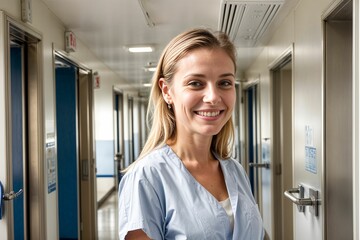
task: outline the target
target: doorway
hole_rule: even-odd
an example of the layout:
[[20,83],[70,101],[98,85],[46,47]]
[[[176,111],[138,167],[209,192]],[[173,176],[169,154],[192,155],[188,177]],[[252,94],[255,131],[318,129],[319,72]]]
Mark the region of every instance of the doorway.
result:
[[134,144],[134,100],[132,96],[128,96],[127,101],[127,133],[125,139],[125,164],[126,168],[128,166],[135,161]]
[[260,155],[260,122],[259,116],[260,110],[260,104],[259,91],[258,82],[247,85],[243,87],[243,100],[245,111],[244,121],[245,127],[245,141],[246,145],[245,152],[246,159],[242,163],[245,169],[247,169],[248,175],[250,180],[251,188],[253,194],[257,202],[261,201],[261,190],[259,184],[261,181],[261,169],[262,165]]
[[93,127],[93,92],[92,75],[91,70],[85,68],[65,57],[59,52],[55,52],[55,64],[56,120],[58,185],[59,239],[96,239],[97,233],[97,218],[96,211],[97,207],[96,194],[95,161]]
[[353,132],[352,123],[352,39],[352,1],[343,1],[339,6],[334,9],[324,21],[325,53],[325,104],[324,108],[325,114],[325,194],[324,198],[325,206],[325,238],[330,240],[335,239],[353,239],[353,222],[352,167],[352,136]]
[[284,198],[284,191],[291,188],[293,184],[293,149],[293,133],[293,126],[292,113],[293,106],[292,95],[293,91],[292,86],[292,50],[288,49],[274,64],[275,64],[271,69],[272,99],[272,160],[273,198],[273,223],[274,227],[273,235],[273,239],[282,240],[293,239],[293,208],[292,203]]
[[1,47],[2,54],[1,65],[1,76],[0,81],[4,94],[0,94],[0,103],[2,115],[0,122],[0,146],[1,158],[5,161],[0,161],[0,181],[4,187],[3,191],[6,195],[6,201],[2,201],[1,207],[4,211],[0,223],[0,230],[2,239],[45,239],[46,230],[44,204],[45,189],[38,186],[45,186],[43,174],[44,165],[43,156],[44,149],[42,100],[43,96],[42,91],[41,65],[39,60],[41,55],[41,37],[38,33],[0,12],[0,20],[1,24],[0,31],[4,43]]
[[125,166],[124,161],[124,114],[123,105],[124,107],[123,100],[124,102],[123,94],[120,92],[114,91],[114,137],[115,141],[114,142],[115,156],[114,163],[115,163],[114,167],[115,185],[116,191],[117,189],[121,179],[121,170],[123,170]]

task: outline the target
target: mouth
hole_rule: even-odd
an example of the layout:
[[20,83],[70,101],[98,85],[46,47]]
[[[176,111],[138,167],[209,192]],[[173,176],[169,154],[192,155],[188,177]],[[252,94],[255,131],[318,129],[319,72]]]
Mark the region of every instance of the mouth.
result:
[[200,116],[207,117],[216,117],[220,115],[220,113],[224,112],[222,111],[196,111],[195,113]]

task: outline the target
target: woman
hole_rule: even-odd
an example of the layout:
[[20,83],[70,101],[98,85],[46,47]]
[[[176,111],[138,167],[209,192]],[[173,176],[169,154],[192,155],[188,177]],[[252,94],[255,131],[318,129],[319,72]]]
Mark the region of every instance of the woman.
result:
[[245,239],[263,239],[263,230],[260,215],[250,189],[249,182],[243,169],[239,163],[229,158],[233,139],[233,126],[231,118],[236,97],[235,86],[236,59],[234,46],[225,34],[211,32],[204,29],[195,29],[179,35],[170,42],[163,52],[153,79],[153,85],[151,91],[149,109],[152,125],[149,137],[139,158],[128,170],[121,181],[119,192],[119,239]]

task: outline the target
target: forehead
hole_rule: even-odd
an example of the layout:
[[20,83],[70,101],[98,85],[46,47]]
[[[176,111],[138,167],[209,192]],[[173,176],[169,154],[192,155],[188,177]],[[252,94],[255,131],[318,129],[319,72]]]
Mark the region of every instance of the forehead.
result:
[[213,71],[222,71],[234,73],[235,71],[235,64],[232,59],[224,49],[218,48],[198,48],[189,52],[185,55],[177,62],[175,74],[180,71],[194,71],[209,70],[209,67]]

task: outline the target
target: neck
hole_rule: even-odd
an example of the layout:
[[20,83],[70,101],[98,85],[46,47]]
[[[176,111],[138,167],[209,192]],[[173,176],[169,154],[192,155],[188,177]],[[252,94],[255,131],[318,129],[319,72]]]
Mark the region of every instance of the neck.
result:
[[202,137],[204,138],[197,140],[193,138],[190,139],[186,138],[178,138],[174,141],[168,143],[169,145],[178,156],[183,162],[196,162],[199,164],[205,164],[214,159],[214,158],[211,151],[211,142],[212,138],[211,137],[207,138]]

